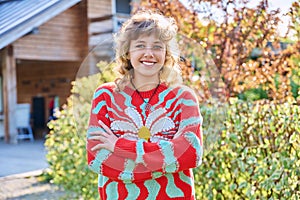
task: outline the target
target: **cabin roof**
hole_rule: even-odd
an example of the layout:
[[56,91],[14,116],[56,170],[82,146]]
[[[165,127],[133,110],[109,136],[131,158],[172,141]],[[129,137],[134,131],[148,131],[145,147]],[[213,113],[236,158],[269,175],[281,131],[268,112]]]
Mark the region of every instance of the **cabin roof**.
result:
[[82,0],[0,0],[0,49],[12,43],[21,37],[25,35],[33,32],[41,25],[47,21],[71,7]]

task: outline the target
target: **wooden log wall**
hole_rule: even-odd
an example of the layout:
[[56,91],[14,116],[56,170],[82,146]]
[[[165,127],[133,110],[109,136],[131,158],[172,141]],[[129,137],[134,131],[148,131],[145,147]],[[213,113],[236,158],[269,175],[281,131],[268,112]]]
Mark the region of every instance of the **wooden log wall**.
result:
[[100,17],[101,16],[112,14],[112,1],[115,1],[113,0],[89,0],[88,3],[88,18]]
[[111,40],[111,33],[113,32],[112,5],[112,1],[115,1],[113,0],[92,0],[88,1],[88,8],[89,30],[89,44],[90,48],[95,46],[101,42],[106,41],[107,39]]
[[41,60],[71,61],[77,61],[82,60],[85,56],[87,52],[88,48],[87,21],[87,8],[85,3],[79,3],[57,16],[47,22],[39,27],[38,28],[38,34],[33,34],[27,35],[23,37],[18,40],[13,44],[14,48],[14,56],[18,59]]
[[90,52],[88,57],[89,63],[88,62],[89,68],[85,73],[88,74],[93,74],[99,71],[95,64],[100,61],[104,61],[111,62],[114,53],[113,46],[113,39],[112,35],[113,31],[113,15],[112,10],[113,0],[88,0],[88,9],[89,31],[88,29],[89,35],[89,44]]

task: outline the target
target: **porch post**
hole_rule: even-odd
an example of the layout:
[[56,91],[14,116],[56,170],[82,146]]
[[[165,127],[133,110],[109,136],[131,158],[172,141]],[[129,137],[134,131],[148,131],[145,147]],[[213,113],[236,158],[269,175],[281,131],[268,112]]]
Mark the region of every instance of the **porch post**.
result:
[[17,132],[15,120],[15,113],[17,101],[17,93],[16,70],[16,64],[15,59],[13,53],[13,48],[10,44],[9,46],[5,47],[2,54],[2,60],[3,88],[3,94],[4,116],[4,123],[5,137],[5,141],[8,143],[17,143]]

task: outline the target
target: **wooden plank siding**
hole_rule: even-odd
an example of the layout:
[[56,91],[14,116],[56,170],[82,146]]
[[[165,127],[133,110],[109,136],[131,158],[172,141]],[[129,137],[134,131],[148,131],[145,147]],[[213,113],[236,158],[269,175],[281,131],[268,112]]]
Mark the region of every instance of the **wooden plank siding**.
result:
[[21,38],[13,43],[14,49],[14,54],[16,59],[43,60],[66,61],[78,61],[82,60],[85,56],[87,52],[87,42],[88,38],[87,31],[87,12],[86,3],[83,1],[50,20],[44,24],[38,27],[38,34],[27,35]]
[[100,61],[105,61],[110,62],[113,57],[114,52],[113,47],[113,40],[112,36],[113,30],[113,10],[112,6],[114,0],[89,0],[88,3],[89,34],[89,41],[90,53],[88,57],[90,67],[89,68],[89,74],[97,73],[98,69],[95,64]]
[[[38,34],[26,35],[13,43],[17,71],[16,75],[17,89],[17,103],[30,103],[33,110],[33,97],[44,97],[44,114],[45,124],[49,117],[49,104],[54,96],[59,96],[60,107],[65,103],[70,94],[72,83],[76,78],[77,73],[81,64],[88,52],[88,29],[87,6],[87,1],[84,0],[38,27]],[[35,130],[35,137],[41,137],[41,132],[33,127]]]
[[112,0],[89,0],[88,3],[88,18],[92,18],[99,17],[112,14]]
[[17,60],[17,92],[18,90],[17,99],[17,103],[32,103],[32,97],[44,97],[45,101],[45,119],[48,119],[49,113],[48,106],[51,99],[55,96],[59,96],[61,106],[66,102],[67,97],[69,97],[71,88],[72,87],[71,82],[75,80],[76,76],[76,72],[79,70],[80,62],[76,62],[42,61]]
[[113,0],[89,0],[88,3],[88,8],[89,28],[89,45],[91,49],[100,43],[108,43],[105,41],[109,40],[110,43],[112,38],[111,35],[113,31],[113,20],[112,15],[113,17],[112,8],[112,1],[115,1]]

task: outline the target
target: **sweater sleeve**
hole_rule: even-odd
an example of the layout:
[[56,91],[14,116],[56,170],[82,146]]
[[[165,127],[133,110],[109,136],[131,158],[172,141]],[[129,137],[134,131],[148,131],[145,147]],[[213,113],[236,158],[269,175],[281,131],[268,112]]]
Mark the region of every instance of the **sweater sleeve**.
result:
[[[181,96],[179,112],[180,112],[179,128],[178,133],[179,136],[168,141],[164,140],[155,143],[147,142],[141,139],[137,141],[133,141],[123,138],[119,138],[115,146],[114,154],[121,157],[133,160],[134,164],[143,166],[153,174],[158,174],[173,173],[191,168],[194,168],[200,165],[202,160],[202,133],[201,131],[202,117],[200,113],[199,106],[195,94],[189,90],[185,90]],[[133,173],[141,173],[137,170],[133,170]]]
[[[112,102],[111,103],[112,92],[110,88],[104,85],[97,89],[94,94],[90,113],[88,126],[87,133],[86,146],[88,165],[91,170],[96,173],[104,176],[112,180],[117,181],[121,181],[127,183],[150,179],[156,176],[157,177],[161,176],[161,173],[152,173],[146,168],[138,164],[136,165],[133,160],[129,157],[120,156],[105,149],[101,149],[97,151],[90,150],[101,141],[95,140],[90,139],[92,132],[99,131],[106,131],[98,124],[99,120],[103,121],[110,128],[111,121],[108,113],[110,109]],[[137,169],[138,173],[133,176],[132,170],[133,168]]]
[[91,151],[92,147],[93,147],[101,142],[98,140],[94,140],[90,139],[91,133],[97,131],[101,131],[106,132],[99,124],[99,120],[103,121],[108,127],[110,124],[110,120],[108,114],[108,105],[111,104],[110,100],[107,96],[111,96],[111,91],[109,87],[102,86],[96,90],[93,97],[88,126],[87,133],[87,137],[86,146],[88,165],[91,170],[99,174],[101,174],[111,179],[115,180],[119,180],[119,176],[122,171],[122,167],[117,164],[120,163],[124,163],[126,159],[121,157],[116,156],[109,151],[105,149],[101,149],[98,151]]
[[201,128],[202,118],[199,109],[198,103],[194,94],[190,92],[184,92],[179,101],[179,136],[168,141],[162,140],[156,143],[148,142],[142,139],[136,141],[123,138],[118,138],[113,153],[105,149],[97,151],[91,151],[92,147],[100,142],[89,139],[91,132],[98,131],[104,131],[97,121],[102,120],[110,128],[110,119],[108,115],[109,104],[111,103],[109,97],[105,98],[106,89],[102,89],[95,92],[92,105],[87,133],[87,148],[88,164],[91,170],[97,173],[105,176],[112,180],[121,181],[126,183],[142,181],[149,179],[157,178],[167,173],[173,173],[191,168],[197,167],[201,163],[202,155],[202,141]]

